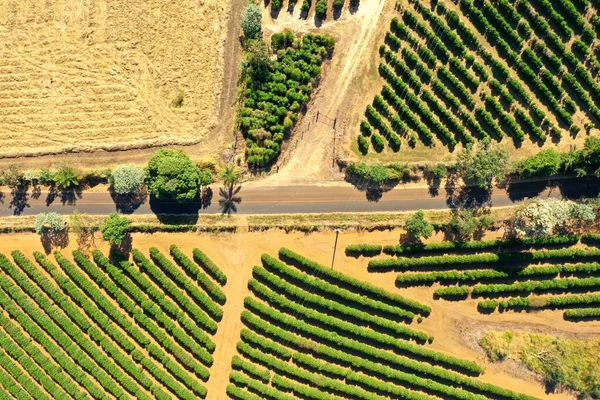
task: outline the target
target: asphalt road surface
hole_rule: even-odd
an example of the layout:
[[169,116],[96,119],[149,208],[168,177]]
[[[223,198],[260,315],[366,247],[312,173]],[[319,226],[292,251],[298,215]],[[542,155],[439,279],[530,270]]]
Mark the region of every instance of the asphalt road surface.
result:
[[[242,187],[236,195],[236,201],[230,202],[233,206],[232,213],[243,214],[317,213],[350,212],[381,212],[404,211],[423,209],[448,209],[448,194],[443,187],[439,188],[439,193],[432,195],[428,189],[414,188],[396,188],[383,193],[375,191],[370,192],[360,191],[352,187],[288,186],[279,187]],[[39,213],[52,211],[68,215],[76,208],[83,213],[99,215],[105,215],[116,210],[115,202],[109,193],[101,192],[65,193],[48,194],[48,192],[20,194],[14,197],[5,187],[0,203],[0,216],[23,215],[35,215]],[[223,213],[223,197],[219,192],[219,188],[214,187],[211,199],[205,199],[204,204],[196,203],[184,209],[175,204],[160,204],[145,197],[142,204],[136,204],[127,212],[135,214],[208,213]],[[541,191],[527,184],[508,191],[495,188],[488,200],[492,206],[506,206],[536,195],[561,197],[564,193],[562,189],[545,189]],[[469,199],[481,200],[484,195],[470,192]],[[570,191],[579,192],[579,187]]]

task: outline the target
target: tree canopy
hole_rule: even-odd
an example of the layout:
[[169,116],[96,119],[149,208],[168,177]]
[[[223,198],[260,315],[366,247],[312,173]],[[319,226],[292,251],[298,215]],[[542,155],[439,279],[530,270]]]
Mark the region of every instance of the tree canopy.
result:
[[129,225],[128,218],[120,216],[116,212],[112,212],[106,219],[99,229],[101,230],[103,239],[109,241],[113,245],[121,245],[128,233]]
[[431,223],[426,219],[423,211],[419,210],[409,218],[406,222],[404,227],[407,233],[411,238],[415,240],[419,240],[422,238],[429,238],[433,233],[433,227]]
[[186,202],[191,201],[197,198],[200,186],[200,171],[197,165],[195,165],[186,153],[180,150],[166,149],[162,149],[155,152],[148,164],[146,171],[150,193],[158,199],[162,201],[174,200],[178,202]]
[[249,4],[242,12],[242,19],[241,24],[243,31],[245,39],[254,39],[258,37],[262,34],[262,24],[261,19],[262,17],[260,8],[254,4]]
[[37,215],[34,225],[34,229],[37,234],[43,235],[47,234],[51,234],[63,231],[66,229],[66,225],[61,215],[55,212],[51,212],[47,213],[41,213]]
[[509,160],[509,154],[505,149],[493,147],[490,140],[486,139],[481,141],[477,151],[473,151],[471,147],[468,147],[458,154],[457,168],[466,185],[472,185],[487,190],[491,190],[493,185],[493,178],[504,178],[507,172]]
[[134,165],[118,165],[111,173],[109,180],[111,186],[115,193],[123,195],[128,194],[138,192],[144,183],[145,177],[145,171],[141,168]]

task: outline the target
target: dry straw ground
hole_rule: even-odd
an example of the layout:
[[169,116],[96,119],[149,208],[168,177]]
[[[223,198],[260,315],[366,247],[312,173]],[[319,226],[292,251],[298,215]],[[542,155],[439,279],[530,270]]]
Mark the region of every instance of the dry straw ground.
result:
[[[155,145],[196,143],[205,139],[209,128],[216,125],[220,102],[224,59],[223,55],[230,1],[161,0],[0,0],[0,157],[19,154],[45,154],[66,151],[142,148]],[[215,142],[218,138],[206,138]]]

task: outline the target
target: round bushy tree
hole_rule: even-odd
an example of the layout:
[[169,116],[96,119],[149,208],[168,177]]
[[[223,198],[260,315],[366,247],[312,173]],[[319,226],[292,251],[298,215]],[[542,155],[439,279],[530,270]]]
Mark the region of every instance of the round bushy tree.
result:
[[241,23],[245,39],[252,39],[256,38],[260,36],[262,32],[262,24],[261,19],[262,17],[260,8],[254,4],[249,4],[242,12],[242,19]]
[[128,233],[129,225],[128,218],[120,216],[115,211],[106,218],[100,229],[103,235],[103,239],[109,241],[113,245],[121,245]]
[[36,218],[34,225],[34,229],[36,233],[42,235],[47,234],[51,234],[63,231],[67,228],[61,215],[55,212],[50,212],[48,213],[40,213]]
[[135,193],[141,188],[144,183],[145,177],[145,172],[143,169],[133,165],[118,165],[111,173],[109,181],[114,192],[122,195]]
[[433,233],[433,228],[432,224],[426,220],[423,210],[419,210],[408,219],[405,224],[405,229],[410,238],[415,240],[419,240],[422,238],[429,238]]
[[512,224],[515,233],[519,236],[532,237],[547,236],[552,234],[556,228],[563,225],[571,218],[572,202],[564,201],[554,198],[536,198],[526,202],[523,206],[520,207],[516,213]]
[[146,171],[147,180],[150,193],[161,201],[172,200],[179,202],[184,202],[191,201],[197,198],[200,186],[200,173],[199,169],[192,161],[185,152],[180,150],[162,149],[155,152],[148,164]]
[[494,148],[488,138],[480,142],[480,146],[475,153],[470,147],[462,151],[458,156],[457,168],[464,181],[468,185],[472,185],[485,190],[492,190],[493,182],[495,178],[500,179],[504,178],[507,172],[509,157],[508,152],[502,148]]

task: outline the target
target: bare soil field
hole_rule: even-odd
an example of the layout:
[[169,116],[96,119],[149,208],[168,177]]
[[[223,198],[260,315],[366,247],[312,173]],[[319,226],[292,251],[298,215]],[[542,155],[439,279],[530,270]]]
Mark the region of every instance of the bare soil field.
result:
[[[417,328],[435,336],[435,342],[430,345],[433,349],[481,363],[486,368],[481,380],[545,399],[575,399],[570,393],[548,394],[534,375],[509,364],[489,364],[477,342],[483,331],[490,329],[503,329],[524,330],[575,338],[600,337],[600,322],[573,323],[564,321],[560,311],[545,311],[533,314],[521,313],[511,313],[484,315],[478,313],[474,304],[469,301],[458,303],[432,299],[431,288],[418,288],[400,289],[395,286],[393,273],[367,273],[366,260],[346,257],[343,250],[349,243],[369,243],[396,244],[400,231],[367,233],[340,233],[334,268],[353,277],[369,282],[393,292],[397,292],[431,306],[434,312]],[[332,253],[335,236],[333,232],[307,235],[274,231],[265,233],[246,233],[213,235],[179,234],[134,234],[132,245],[147,254],[149,247],[155,246],[167,254],[170,244],[176,244],[187,254],[195,247],[202,249],[229,277],[227,285],[223,288],[228,300],[223,310],[224,316],[214,337],[216,345],[215,360],[207,386],[209,399],[218,400],[226,398],[225,389],[228,383],[232,357],[243,325],[240,319],[244,297],[250,293],[247,283],[252,274],[252,267],[260,263],[260,255],[265,252],[275,256],[280,247],[285,246],[327,266],[331,265]],[[42,248],[38,236],[33,234],[4,235],[0,243],[0,252],[6,254],[11,250],[18,249],[27,255]],[[96,243],[102,251],[107,252],[109,247],[98,238]],[[74,239],[62,253],[69,254],[74,247]]]
[[[62,0],[41,2],[30,0],[21,1],[1,0],[0,5],[0,126],[0,157],[100,150],[125,150],[177,144],[186,145],[202,142],[202,146],[216,150],[228,145],[222,136],[208,133],[217,127],[220,115],[225,64],[236,72],[235,53],[226,49],[225,38],[231,33],[228,27],[231,2],[211,0],[200,2],[186,0],[174,3],[162,0],[140,1],[82,1]],[[230,72],[227,78],[236,80]]]

